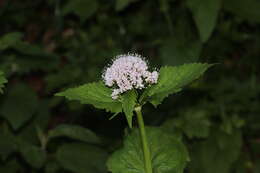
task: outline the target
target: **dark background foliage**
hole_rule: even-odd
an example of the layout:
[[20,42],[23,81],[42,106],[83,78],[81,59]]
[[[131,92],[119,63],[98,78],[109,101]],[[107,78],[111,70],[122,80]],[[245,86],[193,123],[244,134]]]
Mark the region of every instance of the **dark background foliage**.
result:
[[102,71],[115,55],[130,52],[140,53],[149,59],[152,66],[159,68],[164,65],[179,65],[192,62],[218,63],[206,73],[203,78],[193,83],[183,91],[168,98],[155,110],[150,104],[144,108],[145,122],[149,125],[159,126],[183,139],[189,149],[190,159],[186,172],[195,173],[260,173],[260,125],[259,88],[260,24],[260,2],[256,0],[188,0],[85,0],[0,0],[0,69],[5,72],[8,82],[0,99],[0,173],[56,172],[91,173],[107,173],[105,163],[107,156],[121,145],[123,136],[129,130],[124,130],[127,126],[124,116],[120,115],[109,121],[111,114],[95,109],[91,106],[65,100],[64,98],[52,96],[57,92],[69,87],[100,80]]

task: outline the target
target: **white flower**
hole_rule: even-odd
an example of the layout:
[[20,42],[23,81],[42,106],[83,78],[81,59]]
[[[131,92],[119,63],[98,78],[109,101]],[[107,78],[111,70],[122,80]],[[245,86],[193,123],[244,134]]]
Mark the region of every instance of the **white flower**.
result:
[[136,54],[128,54],[124,55],[120,55],[116,57],[112,64],[112,65],[105,69],[105,70],[102,76],[104,80],[106,85],[110,87],[115,87],[111,96],[112,96],[113,99],[117,99],[119,95],[129,90],[134,89],[142,89],[146,87],[148,85],[157,83],[158,77],[159,75],[157,71],[149,72],[147,63],[140,55]]

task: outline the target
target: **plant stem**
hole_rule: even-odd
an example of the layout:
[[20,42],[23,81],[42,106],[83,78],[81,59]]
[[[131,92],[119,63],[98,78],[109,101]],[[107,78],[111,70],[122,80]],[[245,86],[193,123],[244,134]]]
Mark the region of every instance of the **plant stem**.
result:
[[138,107],[137,108],[136,106],[135,111],[137,115],[137,118],[139,127],[140,137],[141,135],[141,140],[143,148],[144,161],[145,171],[147,173],[152,173],[152,169],[151,158],[150,151],[148,146],[144,123],[141,110],[141,106]]

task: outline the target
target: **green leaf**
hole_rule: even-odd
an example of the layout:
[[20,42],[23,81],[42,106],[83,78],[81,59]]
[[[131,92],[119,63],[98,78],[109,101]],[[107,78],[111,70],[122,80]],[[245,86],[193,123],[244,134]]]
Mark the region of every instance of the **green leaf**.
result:
[[[41,47],[37,45],[27,43],[27,42],[22,41],[23,34],[18,32],[13,32],[6,34],[0,38],[0,50],[5,50],[11,48],[17,51],[22,54],[29,55],[35,55],[47,57],[47,56],[52,57],[56,56],[55,55],[47,52]],[[19,62],[20,61],[24,61],[23,59],[21,60],[21,58],[19,58],[15,61]],[[37,59],[38,61],[40,60],[38,59]]]
[[134,114],[134,110],[137,100],[137,95],[135,90],[131,90],[122,95],[122,104],[123,110],[126,116],[126,118],[128,122],[129,127],[132,128],[132,118]]
[[[166,133],[162,130],[158,128],[152,127],[146,127],[148,142],[151,154],[153,172],[166,173],[182,173],[188,160],[188,154],[186,149],[184,145],[178,140],[173,136],[168,133]],[[124,147],[117,151],[112,154],[107,163],[109,170],[114,173],[145,173],[144,162],[141,142],[139,133],[138,129],[134,129],[132,133],[124,139]]]
[[129,6],[129,3],[130,5],[133,1],[134,2],[138,0],[116,0],[116,11],[120,11],[124,9],[128,6]]
[[3,166],[1,163],[0,166],[0,172],[3,173],[16,173],[20,171],[22,166],[21,166],[17,160],[18,159],[12,159],[10,160],[9,160],[5,162],[4,162]]
[[47,160],[49,161],[45,164],[45,167],[44,172],[47,173],[56,173],[60,170],[60,166],[57,162],[50,159],[51,160]]
[[[37,56],[46,57],[51,57],[51,58],[55,57],[55,55],[47,52],[41,47],[37,45],[26,43],[28,42],[19,42],[17,43],[12,47],[15,49],[15,50],[22,54],[27,55]],[[36,61],[37,64],[37,61],[39,62],[38,63],[42,61],[44,61],[44,59],[40,61],[38,60]]]
[[26,161],[29,164],[33,167],[38,169],[42,167],[44,164],[46,160],[46,152],[37,146],[31,145],[32,144],[19,140],[21,141],[18,141],[18,149],[22,156]]
[[45,134],[40,138],[39,133],[39,129],[44,129],[48,128],[50,120],[51,113],[49,111],[48,102],[45,100],[40,100],[37,104],[39,105],[35,114],[34,114],[32,119],[30,119],[30,122],[26,123],[26,125],[22,127],[22,128],[18,130],[19,132],[18,136],[23,139],[27,141],[30,141],[30,143],[35,144],[39,144],[39,139],[42,139],[45,138]]
[[62,167],[67,170],[74,172],[83,173],[92,173],[90,172],[101,173],[106,172],[106,169],[105,162],[107,158],[107,153],[103,150],[97,147],[83,143],[74,143],[70,144],[66,144],[59,148],[56,154],[56,158]]
[[182,88],[194,80],[198,78],[212,65],[208,64],[196,63],[193,63],[189,64],[185,64],[181,66],[166,66],[161,68],[159,74],[159,79],[157,84],[152,86],[146,90],[143,94],[140,99],[140,102],[146,101],[146,99],[150,102],[155,106],[156,106],[162,102],[164,98],[171,94],[181,91]]
[[187,4],[191,11],[196,24],[199,31],[200,37],[202,42],[206,42],[208,40],[212,33],[216,25],[217,21],[218,14],[221,7],[221,0],[188,0],[187,3]]
[[259,173],[260,171],[260,160],[259,157],[255,164],[254,171],[253,173]]
[[202,142],[199,142],[190,150],[194,152],[191,155],[191,161],[189,169],[189,172],[194,173],[202,172],[207,173],[229,173],[233,163],[238,159],[240,152],[242,144],[241,132],[237,129],[233,134],[229,135],[215,129],[208,139],[207,140]]
[[54,129],[50,130],[49,133],[48,137],[49,139],[59,137],[68,137],[72,139],[79,140],[88,143],[98,144],[101,142],[99,137],[93,132],[90,130],[79,126],[73,125],[67,125],[63,124],[65,125],[60,125]]
[[98,7],[98,2],[94,0],[69,0],[67,4],[62,8],[62,14],[65,15],[70,14],[68,13],[73,13],[79,16],[81,20],[81,22],[83,22],[90,17],[97,11]]
[[83,85],[78,87],[69,89],[63,92],[56,94],[56,96],[64,96],[70,100],[78,100],[83,104],[90,104],[97,108],[101,109],[105,109],[108,111],[112,112],[117,113],[122,111],[122,107],[121,102],[112,99],[111,95],[112,91],[111,89],[106,87],[102,82],[95,82],[97,83],[92,83]]
[[4,84],[8,82],[7,81],[5,77],[4,76],[3,72],[0,71],[0,93],[4,92],[3,91]]
[[203,110],[199,109],[189,109],[181,114],[181,116],[172,120],[172,124],[174,124],[177,128],[182,130],[189,138],[197,137],[199,138],[203,138],[208,137],[210,130],[210,124],[211,124],[207,116],[207,112]]
[[[180,39],[172,38],[171,38],[164,43],[160,49],[160,57],[162,58],[163,62],[163,64],[172,65],[182,65],[186,63],[192,63],[196,62],[199,58],[200,53],[202,48],[202,44],[198,41],[194,41],[190,40],[186,41],[181,41]],[[187,37],[183,37],[183,39],[185,38]]]
[[2,160],[6,160],[9,155],[16,151],[16,145],[14,139],[14,137],[9,133],[10,134],[0,133],[0,157]]
[[226,1],[223,1],[224,9],[234,14],[243,19],[253,22],[260,22],[260,2],[257,0],[230,0]]
[[33,116],[36,111],[38,107],[38,99],[36,94],[31,88],[24,84],[18,84],[9,90],[9,91],[5,100],[4,101],[2,106],[0,112],[3,117],[8,120],[12,127],[16,130],[26,123]]
[[0,50],[2,50],[2,51],[14,46],[19,42],[21,42],[22,36],[23,36],[22,33],[16,32],[10,32],[12,33],[8,33],[1,37],[0,40]]

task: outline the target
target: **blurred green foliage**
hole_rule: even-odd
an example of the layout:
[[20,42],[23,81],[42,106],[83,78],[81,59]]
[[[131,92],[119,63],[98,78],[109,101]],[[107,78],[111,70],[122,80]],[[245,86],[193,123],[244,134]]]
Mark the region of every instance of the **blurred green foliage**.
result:
[[203,78],[189,86],[185,90],[167,98],[156,110],[151,106],[144,107],[145,122],[149,125],[161,126],[166,133],[173,133],[186,143],[190,157],[186,172],[197,173],[238,173],[259,173],[260,155],[260,115],[259,99],[260,89],[259,84],[260,46],[260,4],[258,0],[156,0],[152,1],[130,0],[63,0],[22,0],[0,0],[0,71],[0,91],[5,91],[0,96],[0,173],[26,173],[30,172],[59,173],[65,172],[82,173],[108,172],[105,163],[107,156],[121,146],[127,122],[124,116],[117,116],[109,122],[109,117],[113,115],[76,102],[69,102],[60,97],[54,97],[53,94],[63,89],[99,80],[104,66],[111,62],[111,58],[120,53],[135,52],[142,54],[157,68],[163,65],[180,65],[184,63],[198,62],[218,63]]

